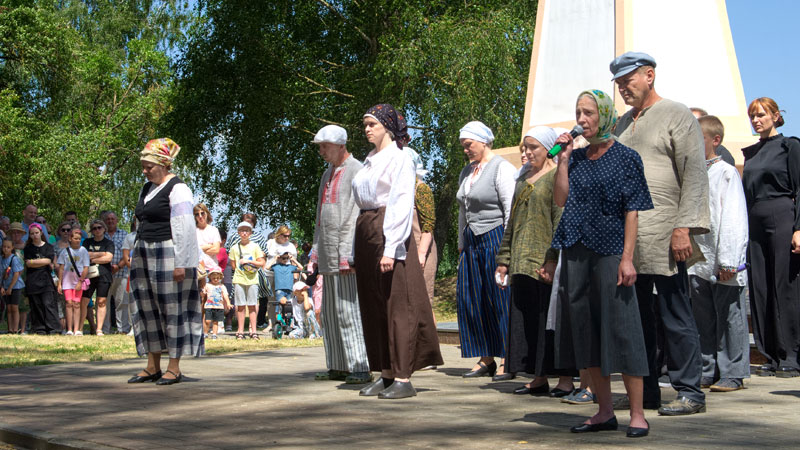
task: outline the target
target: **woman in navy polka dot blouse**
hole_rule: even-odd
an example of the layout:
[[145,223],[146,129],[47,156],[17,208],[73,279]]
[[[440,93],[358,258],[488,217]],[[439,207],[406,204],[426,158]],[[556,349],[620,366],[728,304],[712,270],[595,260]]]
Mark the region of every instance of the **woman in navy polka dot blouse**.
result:
[[589,369],[599,407],[597,414],[571,429],[572,432],[616,430],[618,426],[611,399],[610,378],[611,373],[622,373],[631,406],[628,436],[642,436],[648,433],[649,427],[642,409],[643,377],[649,373],[634,284],[637,274],[632,262],[637,233],[638,211],[653,208],[640,157],[636,151],[618,143],[612,133],[617,117],[611,97],[599,90],[583,91],[578,98],[576,108],[576,121],[584,130],[583,136],[591,143],[588,147],[573,149],[571,136],[565,132],[556,140],[564,149],[559,158],[554,189],[554,203],[565,208],[551,246],[563,250],[561,281],[565,296],[561,304],[563,321],[561,333],[571,333],[574,352],[563,348],[557,351],[558,357],[557,365]]

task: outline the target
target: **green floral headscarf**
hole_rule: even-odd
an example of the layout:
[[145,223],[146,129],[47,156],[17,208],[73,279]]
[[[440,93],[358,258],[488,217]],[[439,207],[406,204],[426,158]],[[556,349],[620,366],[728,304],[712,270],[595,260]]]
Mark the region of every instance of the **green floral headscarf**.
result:
[[614,106],[612,97],[600,90],[593,89],[581,92],[578,98],[579,99],[585,95],[591,96],[595,101],[597,105],[599,114],[599,127],[597,135],[587,139],[590,144],[601,144],[617,138],[612,132],[615,127],[617,120],[617,113]]

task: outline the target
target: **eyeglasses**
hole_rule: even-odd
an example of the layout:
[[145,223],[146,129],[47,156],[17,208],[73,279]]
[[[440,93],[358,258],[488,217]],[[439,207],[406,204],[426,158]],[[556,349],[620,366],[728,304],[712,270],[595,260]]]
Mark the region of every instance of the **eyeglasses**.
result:
[[70,228],[63,228],[58,231],[62,233],[68,232],[72,229]]
[[289,238],[287,237],[291,237],[291,234],[282,234],[281,236]]
[[194,213],[194,215],[195,217],[200,216],[204,216],[207,214],[203,211],[201,211]]
[[100,226],[96,226],[91,228],[91,231],[101,230],[105,229],[104,228]]

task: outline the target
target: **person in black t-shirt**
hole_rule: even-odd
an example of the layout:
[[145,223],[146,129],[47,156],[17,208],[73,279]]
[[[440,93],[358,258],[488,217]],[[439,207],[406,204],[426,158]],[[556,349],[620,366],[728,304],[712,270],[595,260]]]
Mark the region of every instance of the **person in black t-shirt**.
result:
[[27,268],[26,281],[26,293],[28,297],[31,309],[31,331],[37,334],[57,334],[61,332],[61,328],[55,296],[55,289],[52,278],[51,265],[55,258],[55,252],[53,246],[43,240],[43,232],[40,224],[34,223],[29,226],[29,238],[23,250],[25,264]]
[[84,290],[81,302],[81,310],[84,315],[91,297],[96,291],[97,320],[96,324],[97,336],[103,336],[102,327],[106,317],[106,302],[110,286],[112,282],[112,274],[111,263],[113,256],[115,247],[113,241],[105,238],[106,226],[102,220],[97,219],[91,222],[90,230],[93,237],[84,241],[83,245],[88,251],[92,265],[98,265],[99,276],[92,278],[88,289]]

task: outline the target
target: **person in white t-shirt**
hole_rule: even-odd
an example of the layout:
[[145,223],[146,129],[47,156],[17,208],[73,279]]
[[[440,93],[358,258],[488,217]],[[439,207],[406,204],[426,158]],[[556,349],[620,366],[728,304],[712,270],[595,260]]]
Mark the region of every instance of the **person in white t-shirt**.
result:
[[219,268],[217,257],[221,246],[221,237],[217,228],[211,224],[213,219],[207,206],[203,203],[199,203],[193,207],[193,213],[196,226],[196,231],[198,243],[200,250],[200,261],[207,272],[214,268]]

